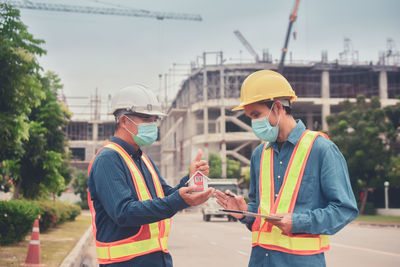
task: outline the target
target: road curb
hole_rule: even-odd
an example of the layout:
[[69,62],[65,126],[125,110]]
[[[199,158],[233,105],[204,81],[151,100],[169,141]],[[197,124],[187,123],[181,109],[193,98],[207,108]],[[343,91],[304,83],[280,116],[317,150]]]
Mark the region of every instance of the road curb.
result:
[[78,267],[85,266],[87,265],[82,265],[82,263],[87,257],[87,252],[88,248],[93,242],[92,229],[92,225],[91,227],[90,225],[81,238],[72,250],[60,265],[62,267]]
[[350,224],[357,226],[367,226],[371,227],[388,228],[393,228],[400,229],[400,224],[381,223],[366,222],[353,222]]

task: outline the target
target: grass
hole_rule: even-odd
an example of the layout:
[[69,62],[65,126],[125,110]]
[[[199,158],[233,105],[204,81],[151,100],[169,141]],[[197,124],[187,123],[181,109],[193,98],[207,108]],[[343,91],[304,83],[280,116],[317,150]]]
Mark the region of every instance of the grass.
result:
[[365,222],[382,223],[400,223],[400,216],[388,216],[370,215],[361,215],[357,217],[355,221],[360,222]]
[[[90,225],[91,221],[90,216],[80,215],[72,222],[67,222],[49,230],[45,233],[40,233],[40,243],[41,263],[46,265],[47,267],[52,266],[59,266],[76,244]],[[31,234],[28,234],[24,241],[8,246],[0,246],[0,266],[20,266],[20,264],[25,262]]]

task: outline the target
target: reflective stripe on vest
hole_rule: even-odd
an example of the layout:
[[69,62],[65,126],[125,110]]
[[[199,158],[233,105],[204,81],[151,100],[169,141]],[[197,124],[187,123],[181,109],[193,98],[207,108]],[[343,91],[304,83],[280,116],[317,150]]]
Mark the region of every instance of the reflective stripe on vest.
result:
[[[138,233],[133,236],[120,240],[112,242],[101,242],[96,239],[97,228],[95,224],[95,211],[90,196],[90,192],[88,192],[88,200],[90,211],[91,209],[93,233],[95,241],[98,260],[99,264],[106,264],[120,262],[129,260],[135,257],[158,251],[168,252],[168,236],[170,229],[170,219],[161,220],[161,221],[141,226]],[[139,201],[143,201],[152,199],[143,177],[135,163],[126,151],[122,147],[115,143],[110,143],[99,150],[91,162],[88,169],[89,174],[94,159],[102,149],[107,148],[115,150],[124,160],[131,174],[132,180],[138,196]],[[151,174],[157,197],[164,198],[164,193],[158,175],[150,161],[144,153],[141,158]]]
[[[306,130],[295,147],[286,170],[285,176],[279,193],[275,201],[274,177],[273,164],[273,149],[269,146],[266,150],[267,142],[264,146],[260,164],[259,187],[259,198],[260,204],[257,212],[262,214],[293,213],[304,171],[312,146],[317,136],[321,135],[327,138],[323,133]],[[252,246],[258,245],[267,249],[276,250],[288,253],[302,255],[308,255],[317,254],[329,250],[329,237],[326,235],[320,235],[304,234],[294,235],[290,233],[284,233],[277,227],[257,217],[254,222],[252,228]]]

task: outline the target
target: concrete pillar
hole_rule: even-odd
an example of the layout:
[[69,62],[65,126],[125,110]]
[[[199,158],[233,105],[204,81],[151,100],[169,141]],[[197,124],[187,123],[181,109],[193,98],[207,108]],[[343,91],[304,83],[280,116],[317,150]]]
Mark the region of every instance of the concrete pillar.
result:
[[220,119],[220,123],[221,143],[221,149],[220,154],[222,161],[222,178],[226,178],[227,172],[227,168],[226,147],[226,141],[225,134],[226,130],[225,113],[225,100],[224,102],[225,94],[224,71],[224,67],[225,66],[221,65],[220,74],[220,94],[221,98]]
[[98,126],[99,126],[97,121],[92,123],[92,144],[91,149],[92,157],[96,154],[97,150],[98,142]]
[[204,144],[204,150],[203,157],[207,162],[208,160],[208,141],[207,143],[209,131],[208,128],[208,104],[207,106],[208,98],[208,90],[207,75],[206,58],[206,54],[204,51],[203,56],[203,65],[204,63],[203,70],[203,123],[205,143]]
[[330,115],[330,104],[325,102],[327,100],[325,100],[322,106],[322,129],[323,131],[327,131],[328,129],[328,125],[326,119],[326,117]]
[[97,142],[98,138],[98,122],[93,122],[92,125],[93,129],[92,127],[92,140],[95,142]]
[[306,118],[307,129],[309,129],[313,130],[313,115],[311,111],[307,111]]
[[326,121],[326,117],[331,114],[330,113],[330,104],[328,100],[330,97],[330,84],[329,71],[324,71],[322,72],[321,83],[321,88],[322,106],[322,130],[327,131],[328,129],[328,125]]
[[329,71],[324,71],[322,72],[321,81],[321,97],[324,98],[330,98],[330,82]]
[[388,97],[388,87],[387,76],[387,72],[385,71],[381,71],[379,74],[379,95],[380,99],[387,99]]

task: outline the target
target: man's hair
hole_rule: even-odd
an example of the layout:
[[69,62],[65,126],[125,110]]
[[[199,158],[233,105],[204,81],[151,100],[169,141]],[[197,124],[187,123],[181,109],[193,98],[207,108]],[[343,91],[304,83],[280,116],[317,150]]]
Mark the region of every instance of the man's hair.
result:
[[[282,103],[285,110],[286,114],[292,116],[292,109],[290,101],[286,100],[287,101],[289,106],[283,104],[281,100],[279,99],[275,99],[278,100]],[[276,101],[268,100],[264,100],[259,102],[258,103],[266,105],[269,109],[271,109],[273,104]]]

